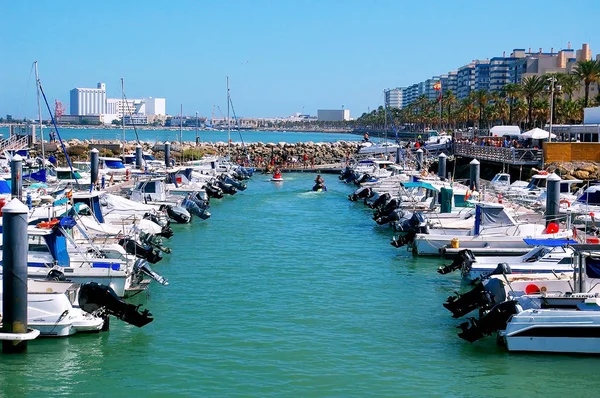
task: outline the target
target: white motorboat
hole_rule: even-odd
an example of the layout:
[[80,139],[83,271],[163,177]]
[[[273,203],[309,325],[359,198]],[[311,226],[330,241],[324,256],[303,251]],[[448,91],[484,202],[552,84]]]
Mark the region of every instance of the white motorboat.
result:
[[530,246],[524,240],[525,238],[544,239],[570,239],[574,233],[569,229],[561,230],[557,224],[552,224],[552,228],[547,228],[543,225],[516,222],[512,216],[506,212],[503,204],[486,202],[477,202],[476,207],[474,226],[471,230],[460,230],[430,229],[428,233],[417,233],[412,244],[414,253],[418,255],[440,255],[443,248],[452,246],[452,241],[455,240],[455,244],[463,248],[481,248],[485,247],[502,248],[522,248]]
[[540,308],[523,310],[512,316],[506,325],[505,329],[498,334],[504,338],[508,351],[600,354],[600,297],[587,297],[577,303],[576,308],[568,309],[560,308],[544,309]]
[[392,142],[373,142],[367,141],[369,142],[363,142],[360,147],[358,154],[361,155],[376,155],[395,154],[397,149],[401,146]]
[[[27,311],[28,327],[39,330],[41,336],[63,337],[82,332],[99,332],[104,324],[104,319],[90,314],[76,307],[77,290],[79,286],[70,282],[45,281],[41,280],[28,280]],[[2,287],[0,283],[0,309],[2,304]]]
[[[512,275],[519,274],[554,274],[567,273],[572,274],[574,270],[573,265],[573,260],[574,250],[571,248],[558,243],[553,246],[537,246],[531,249],[527,254],[520,256],[474,256],[466,248],[465,252],[459,254],[453,263],[449,266],[440,268],[439,273],[446,273],[456,269],[460,269],[462,276],[465,281],[472,282],[490,275],[500,267],[503,273],[507,273]],[[529,241],[528,244],[541,243]]]

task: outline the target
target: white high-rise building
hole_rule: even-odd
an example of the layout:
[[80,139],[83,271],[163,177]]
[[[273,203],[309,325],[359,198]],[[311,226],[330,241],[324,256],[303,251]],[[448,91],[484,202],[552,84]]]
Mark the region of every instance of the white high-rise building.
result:
[[83,116],[94,115],[99,115],[107,113],[106,110],[106,88],[104,83],[98,83],[96,88],[75,88],[70,91],[70,114]]
[[166,114],[166,98],[156,98],[150,97],[144,99],[145,105],[145,114],[148,115],[156,115],[156,116],[160,115],[165,116]]
[[389,108],[393,108],[402,109],[403,107],[403,103],[404,91],[407,88],[401,88],[399,87],[397,88],[385,90],[385,100]]

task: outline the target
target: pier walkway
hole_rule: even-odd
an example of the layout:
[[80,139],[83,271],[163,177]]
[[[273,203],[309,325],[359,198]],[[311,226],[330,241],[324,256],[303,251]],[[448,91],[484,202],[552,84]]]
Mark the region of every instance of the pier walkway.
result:
[[541,166],[543,163],[543,151],[540,149],[526,148],[510,148],[487,146],[481,146],[470,144],[464,144],[454,143],[454,155],[492,162],[520,166],[520,165]]

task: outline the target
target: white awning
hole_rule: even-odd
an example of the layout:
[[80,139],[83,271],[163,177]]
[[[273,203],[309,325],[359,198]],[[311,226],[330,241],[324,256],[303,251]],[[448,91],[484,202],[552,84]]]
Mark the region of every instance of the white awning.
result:
[[507,126],[501,125],[499,126],[495,126],[490,129],[490,132],[491,136],[495,137],[510,136],[519,136],[521,133],[519,126]]

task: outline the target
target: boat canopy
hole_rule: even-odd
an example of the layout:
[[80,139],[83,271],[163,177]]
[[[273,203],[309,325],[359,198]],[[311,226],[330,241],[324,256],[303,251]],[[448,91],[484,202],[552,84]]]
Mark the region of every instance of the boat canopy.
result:
[[543,239],[525,238],[524,241],[527,244],[533,246],[539,246],[556,247],[563,246],[571,244],[575,244],[578,243],[574,240],[566,239]]
[[420,181],[416,181],[418,182],[406,182],[401,184],[406,188],[423,188],[437,192],[439,192],[439,189],[428,183]]
[[583,204],[592,205],[600,205],[600,186],[594,185],[585,190],[583,194],[576,201]]

